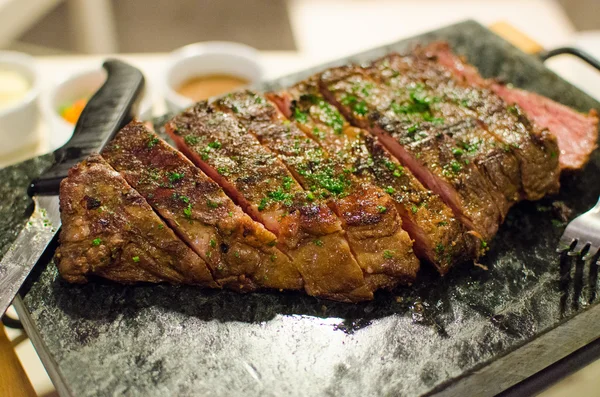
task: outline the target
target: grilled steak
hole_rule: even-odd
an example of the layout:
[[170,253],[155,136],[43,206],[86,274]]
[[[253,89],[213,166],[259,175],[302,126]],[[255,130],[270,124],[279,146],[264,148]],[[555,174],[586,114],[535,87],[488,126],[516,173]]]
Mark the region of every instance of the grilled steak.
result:
[[343,162],[356,178],[375,184],[391,196],[402,219],[403,227],[414,241],[414,249],[418,257],[434,264],[443,275],[455,264],[477,258],[477,246],[472,236],[466,234],[462,224],[455,219],[451,211],[438,196],[425,189],[409,170],[405,168],[367,131],[350,126],[334,106],[326,102],[319,90],[317,75],[284,91],[269,96],[287,117],[294,120],[299,127],[334,157]]
[[154,209],[209,266],[214,278],[220,285],[239,290],[253,290],[258,288],[297,289],[302,288],[302,278],[287,256],[275,247],[276,236],[254,221],[229,199],[218,185],[210,179],[181,154],[140,123],[133,122],[120,131],[113,141],[103,150],[103,156],[111,166],[121,173],[128,183],[146,199]]
[[383,190],[369,182],[363,183],[351,173],[344,163],[335,158],[330,158],[324,149],[287,119],[269,102],[255,93],[246,91],[228,95],[216,102],[216,106],[232,114],[266,147],[277,155],[292,173],[297,181],[314,196],[324,198],[342,221],[352,252],[365,274],[366,282],[374,288],[395,286],[399,280],[413,281],[419,267],[419,263],[412,250],[412,243],[407,233],[401,229],[401,221],[392,200]]
[[[434,43],[418,52],[420,56],[436,62],[453,75],[453,86],[468,85],[467,89],[462,91],[466,95],[458,96],[455,89],[454,97],[468,107],[477,111],[481,119],[487,126],[489,131],[493,133],[503,142],[511,148],[518,157],[521,163],[523,183],[527,199],[536,200],[547,194],[558,191],[559,185],[559,150],[556,138],[541,128],[550,127],[544,123],[532,125],[528,116],[535,122],[536,112],[530,115],[523,112],[520,106],[507,106],[501,95],[503,91],[498,89],[499,85],[486,81],[481,77],[476,69],[452,53],[447,43]],[[577,126],[573,125],[575,134]]]
[[395,95],[392,90],[370,78],[362,68],[352,66],[331,69],[321,74],[321,86],[324,96],[338,107],[343,114],[354,124],[371,131],[425,186],[440,196],[469,230],[474,231],[485,242],[495,235],[502,216],[501,209],[505,207],[506,198],[479,171],[474,164],[457,155],[456,150],[459,146],[437,123],[434,119],[426,120],[419,102],[428,103],[430,99],[413,96],[413,111],[405,115],[396,113],[393,108]]
[[174,233],[154,212],[145,200],[113,169],[98,155],[93,155],[69,171],[68,177],[62,181],[60,189],[60,206],[63,225],[60,235],[60,245],[56,254],[58,268],[63,278],[70,282],[84,283],[91,274],[124,283],[141,282],[164,282],[194,284],[213,288],[217,287],[204,261],[180,240]]
[[534,93],[498,84],[492,84],[493,91],[508,103],[518,105],[535,124],[542,128],[546,128],[556,137],[560,153],[559,160],[560,168],[574,170],[583,168],[587,163],[592,152],[597,148],[598,136],[598,116],[595,110],[591,110],[588,114],[579,113],[570,108]]
[[282,91],[264,96],[248,91],[232,93],[212,103],[204,100],[173,118],[165,127],[181,152],[173,148],[138,121],[125,126],[100,155],[93,155],[72,169],[60,188],[62,228],[56,259],[61,275],[70,282],[84,282],[92,275],[126,283],[139,281],[181,283],[246,291],[268,288],[306,291],[309,295],[351,303],[372,299],[376,290],[414,281],[419,268],[418,258],[432,263],[443,276],[457,263],[478,260],[511,207],[520,200],[535,200],[558,190],[560,169],[581,169],[595,148],[598,137],[596,112],[583,115],[548,99],[482,78],[476,69],[451,52],[446,43],[434,43],[405,55],[390,54],[365,66],[352,65],[330,69]]
[[353,256],[344,236],[341,223],[325,203],[302,189],[278,158],[264,147],[231,115],[220,111],[205,102],[201,102],[177,116],[167,124],[167,130],[182,151],[209,176],[223,187],[226,193],[236,201],[249,214],[278,236],[278,247],[288,255],[304,279],[306,292],[311,295],[349,301],[372,299],[372,290],[367,287],[361,270]]

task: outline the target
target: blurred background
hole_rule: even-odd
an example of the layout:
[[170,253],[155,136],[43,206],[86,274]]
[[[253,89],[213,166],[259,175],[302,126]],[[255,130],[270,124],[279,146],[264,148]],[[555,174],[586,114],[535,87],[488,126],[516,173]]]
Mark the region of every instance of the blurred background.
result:
[[142,52],[165,52],[192,42],[212,40],[238,41],[263,50],[337,51],[331,47],[342,41],[350,45],[364,45],[362,37],[372,42],[373,33],[391,39],[470,17],[486,22],[496,19],[508,19],[522,29],[540,32],[535,38],[543,42],[564,37],[571,32],[600,29],[600,19],[597,15],[599,0],[456,0],[452,1],[438,0],[248,0],[120,0],[0,0],[0,48],[14,49],[38,55],[87,53]]

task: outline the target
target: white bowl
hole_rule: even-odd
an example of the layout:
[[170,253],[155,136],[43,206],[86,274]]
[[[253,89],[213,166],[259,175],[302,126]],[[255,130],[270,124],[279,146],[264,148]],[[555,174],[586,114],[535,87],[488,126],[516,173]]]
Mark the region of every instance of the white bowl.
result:
[[36,142],[38,138],[36,133],[38,120],[38,110],[36,101],[40,91],[40,86],[38,73],[34,57],[22,53],[6,51],[0,51],[0,68],[12,70],[24,76],[29,82],[30,88],[26,95],[15,103],[4,108],[0,109],[0,143],[0,155],[5,155],[16,151]]
[[[48,137],[48,141],[49,149],[54,150],[59,148],[65,144],[71,137],[75,126],[64,120],[60,113],[60,107],[82,98],[90,98],[105,82],[107,76],[106,69],[99,68],[83,71],[68,77],[59,82],[43,92],[40,99],[40,104],[44,117],[50,128],[50,133]],[[134,113],[136,117],[142,120],[149,120],[153,117],[152,110],[152,101],[147,88],[144,93],[138,109],[134,109]]]
[[195,102],[189,98],[179,94],[175,91],[182,83],[191,78],[211,74],[226,74],[246,79],[251,85],[261,81],[263,74],[263,69],[259,60],[260,56],[256,49],[242,44],[230,42],[205,42],[188,45],[172,52],[168,61],[163,80],[163,94],[169,111],[177,112],[189,107]]

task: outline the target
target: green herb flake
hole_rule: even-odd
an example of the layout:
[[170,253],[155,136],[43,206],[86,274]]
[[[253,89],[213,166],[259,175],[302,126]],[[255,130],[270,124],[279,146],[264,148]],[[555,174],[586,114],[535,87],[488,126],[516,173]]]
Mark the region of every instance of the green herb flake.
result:
[[411,210],[411,211],[414,215],[417,211],[418,213],[418,207],[416,205],[412,205]]
[[315,241],[314,239],[314,244],[320,247],[324,246],[323,245],[323,244],[322,240],[318,239],[316,239]]
[[92,242],[92,245],[95,246],[99,246],[102,242],[103,241],[99,238],[95,238]]
[[453,155],[457,157],[463,156],[464,152],[462,149],[458,148],[453,148],[452,151]]
[[150,138],[147,144],[148,149],[149,148],[153,148],[159,142],[159,138],[155,137],[154,137],[151,135],[149,135],[149,139]]
[[235,250],[234,255],[236,258],[240,258],[240,254],[237,250],[236,252]]
[[262,198],[259,204],[258,209],[259,211],[263,211],[267,206],[269,202],[270,201],[266,198]]
[[140,257],[138,256],[134,256],[133,258],[132,256],[132,261],[136,263],[140,261]]
[[206,203],[209,208],[217,208],[219,207],[219,203],[211,200],[209,199],[208,198]]
[[184,142],[189,145],[196,145],[198,142],[198,138],[194,136],[188,135],[184,137]]
[[305,124],[307,121],[307,114],[303,112],[297,107],[294,110],[294,119],[300,123]]
[[391,194],[395,193],[395,189],[391,186],[389,186],[385,188],[385,192],[389,194]]
[[383,255],[384,258],[386,259],[390,259],[394,257],[394,251],[390,250],[384,250]]
[[217,141],[213,141],[208,144],[208,147],[212,149],[220,149],[222,147],[221,143]]
[[383,206],[382,207],[381,205],[377,207],[379,213],[385,213],[387,211],[387,207]]
[[192,205],[190,202],[186,208],[184,208],[183,212],[186,218],[191,219],[192,213]]
[[184,177],[184,173],[172,172],[170,174],[169,172],[168,178],[171,183],[181,180]]
[[160,223],[162,224],[158,224],[158,229],[162,229],[160,230],[164,229],[164,224]]
[[211,239],[210,242],[210,246],[213,248],[217,247],[216,246],[216,241],[213,239]]
[[445,251],[445,247],[442,243],[438,243],[435,247],[435,249],[434,249],[436,253],[441,255]]
[[293,181],[293,180],[291,177],[287,176],[285,177],[284,177],[282,182],[282,186],[285,191],[289,191],[292,185]]

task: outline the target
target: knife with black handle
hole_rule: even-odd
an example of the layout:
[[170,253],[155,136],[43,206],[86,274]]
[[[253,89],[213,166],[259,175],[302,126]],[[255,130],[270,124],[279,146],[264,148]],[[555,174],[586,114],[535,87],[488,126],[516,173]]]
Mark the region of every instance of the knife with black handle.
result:
[[0,262],[0,316],[5,312],[30,272],[36,264],[58,232],[61,225],[59,206],[59,191],[60,183],[67,175],[70,168],[93,153],[98,153],[114,135],[120,129],[132,119],[132,114],[144,86],[144,77],[138,69],[118,60],[107,60],[102,66],[107,72],[107,79],[103,86],[92,96],[83,111],[75,127],[72,138],[62,147],[55,151],[55,163],[42,175],[30,184],[29,193],[34,203],[34,210],[29,220]]

